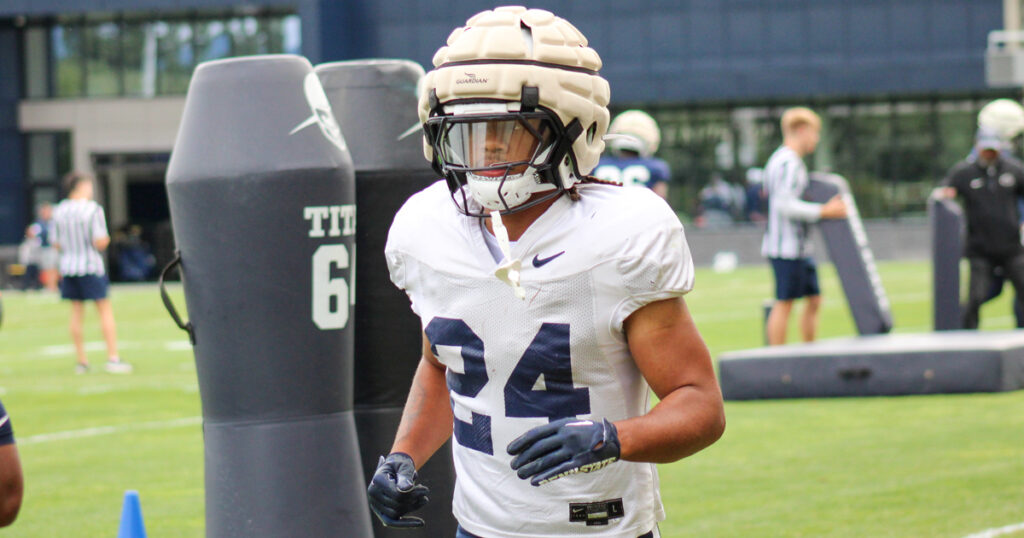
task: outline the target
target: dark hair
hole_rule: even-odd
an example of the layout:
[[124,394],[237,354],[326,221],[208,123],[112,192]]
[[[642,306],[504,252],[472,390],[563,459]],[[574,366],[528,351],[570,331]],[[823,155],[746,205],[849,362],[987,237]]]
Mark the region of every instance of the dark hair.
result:
[[77,188],[80,183],[87,181],[92,182],[94,178],[90,175],[83,172],[73,171],[65,175],[62,182],[66,196]]

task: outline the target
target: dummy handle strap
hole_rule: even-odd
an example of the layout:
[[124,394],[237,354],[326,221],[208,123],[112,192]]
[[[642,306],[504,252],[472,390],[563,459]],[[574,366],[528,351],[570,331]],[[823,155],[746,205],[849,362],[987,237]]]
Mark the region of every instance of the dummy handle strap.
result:
[[162,300],[166,309],[178,327],[187,332],[192,346],[196,346],[196,341],[194,332],[194,328],[191,322],[183,322],[172,302],[166,290],[165,283],[165,278],[173,268],[178,267],[180,272],[180,267],[182,260],[180,251],[175,251],[175,256],[162,270],[159,276],[159,287]]

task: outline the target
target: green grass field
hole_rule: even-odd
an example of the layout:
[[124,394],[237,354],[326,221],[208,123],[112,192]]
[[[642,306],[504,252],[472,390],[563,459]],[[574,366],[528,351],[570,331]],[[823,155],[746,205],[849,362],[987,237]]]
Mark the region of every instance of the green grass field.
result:
[[[723,440],[688,460],[661,467],[662,492],[669,518],[662,526],[664,536],[963,536],[985,529],[1024,521],[1024,390],[1012,393],[915,397],[727,402],[728,428]],[[104,355],[94,311],[88,317],[87,338],[95,372],[80,377],[73,374],[73,356],[65,327],[68,308],[51,295],[4,292],[4,320],[0,335],[0,397],[11,414],[26,475],[26,497],[20,517],[4,535],[29,537],[116,536],[123,491],[137,488],[150,537],[203,536],[203,467],[199,401],[194,364],[186,337],[167,317],[154,286],[117,286],[113,292],[123,356],[137,366],[130,377],[102,373]],[[713,354],[761,345],[761,301],[770,295],[770,275],[766,267],[749,267],[723,275],[699,270],[696,289],[686,299]],[[925,263],[880,263],[898,332],[921,332],[930,329],[930,270]],[[826,265],[821,273],[826,302],[820,333],[823,338],[855,333],[833,271]],[[1011,328],[1009,292],[982,310],[983,330]],[[178,306],[184,305],[180,288],[173,290]]]

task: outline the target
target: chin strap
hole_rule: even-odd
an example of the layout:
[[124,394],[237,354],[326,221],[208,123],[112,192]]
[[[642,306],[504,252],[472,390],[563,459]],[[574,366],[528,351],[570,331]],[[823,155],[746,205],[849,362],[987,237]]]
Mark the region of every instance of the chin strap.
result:
[[498,242],[499,247],[504,257],[502,261],[496,269],[494,273],[497,278],[512,287],[516,297],[521,300],[525,300],[525,291],[520,284],[520,279],[521,261],[518,259],[512,259],[508,234],[507,230],[504,226],[501,218],[500,211],[492,211],[490,215],[495,236]]

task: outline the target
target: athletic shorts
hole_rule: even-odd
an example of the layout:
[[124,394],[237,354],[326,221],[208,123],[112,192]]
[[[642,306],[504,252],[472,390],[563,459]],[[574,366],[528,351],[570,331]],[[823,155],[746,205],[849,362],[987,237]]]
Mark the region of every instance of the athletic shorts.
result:
[[820,294],[815,262],[812,258],[789,259],[777,258],[769,258],[775,276],[777,300],[791,300],[809,296],[815,296]]
[[74,301],[97,300],[106,298],[108,291],[108,278],[104,275],[81,275],[79,276],[64,276],[60,284],[61,294],[62,298]]

